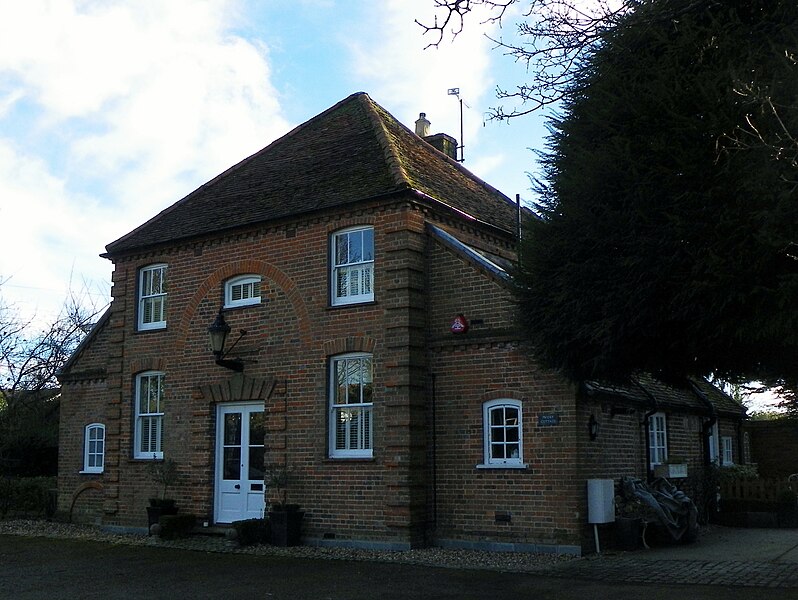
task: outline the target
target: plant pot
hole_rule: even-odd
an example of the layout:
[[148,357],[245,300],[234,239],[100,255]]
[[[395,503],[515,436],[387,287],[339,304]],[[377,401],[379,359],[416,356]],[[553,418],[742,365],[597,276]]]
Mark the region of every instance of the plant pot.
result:
[[288,511],[282,510],[276,511],[269,511],[269,517],[271,536],[271,542],[273,545],[286,547],[299,545],[301,534],[301,524],[304,513],[303,511],[293,510]]
[[161,516],[168,515],[175,515],[178,513],[178,509],[175,505],[175,500],[171,499],[150,499],[150,506],[147,507],[148,521],[148,530],[155,524],[159,523]]
[[642,539],[642,529],[643,523],[641,518],[618,517],[616,520],[616,544],[619,550],[637,550],[640,546]]

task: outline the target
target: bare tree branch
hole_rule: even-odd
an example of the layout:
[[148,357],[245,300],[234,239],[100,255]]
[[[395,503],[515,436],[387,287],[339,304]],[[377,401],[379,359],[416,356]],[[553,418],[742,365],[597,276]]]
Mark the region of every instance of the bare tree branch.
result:
[[[497,99],[508,101],[509,108],[503,104],[488,109],[492,119],[507,120],[525,115],[557,103],[562,100],[580,77],[589,57],[612,29],[622,24],[625,16],[640,6],[658,0],[433,0],[436,13],[432,26],[415,20],[424,31],[424,35],[431,34],[435,38],[426,48],[438,47],[449,34],[452,40],[462,32],[470,15],[479,7],[485,8],[490,16],[477,25],[503,23],[513,5],[521,6],[521,21],[515,24],[515,35],[498,38],[487,36],[504,54],[525,65],[529,80],[516,86],[514,90],[496,88]],[[715,4],[719,0],[696,0],[661,13],[656,19],[678,20],[683,14]]]
[[33,395],[26,393],[58,388],[56,374],[92,327],[102,310],[88,301],[89,295],[85,287],[81,293],[70,292],[55,320],[38,331],[33,321],[22,321],[16,311],[0,300],[0,389],[9,404],[16,400],[21,401]]

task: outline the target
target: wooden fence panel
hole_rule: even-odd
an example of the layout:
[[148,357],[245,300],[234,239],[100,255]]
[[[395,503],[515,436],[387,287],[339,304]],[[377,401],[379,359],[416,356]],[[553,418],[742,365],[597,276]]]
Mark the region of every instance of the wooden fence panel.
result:
[[721,497],[729,499],[740,500],[753,500],[769,502],[774,502],[779,498],[779,494],[785,490],[792,489],[796,491],[792,484],[797,482],[789,482],[783,479],[739,479],[720,483],[720,489]]

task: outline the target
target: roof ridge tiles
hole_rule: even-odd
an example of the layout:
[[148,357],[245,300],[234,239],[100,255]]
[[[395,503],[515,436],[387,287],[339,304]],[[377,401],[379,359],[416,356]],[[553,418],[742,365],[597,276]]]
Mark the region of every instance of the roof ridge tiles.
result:
[[391,141],[383,118],[379,115],[377,107],[372,99],[365,93],[361,93],[359,97],[366,107],[368,116],[378,133],[377,137],[378,141],[382,148],[391,173],[395,178],[397,186],[402,187],[411,188],[412,186],[410,178],[402,163],[401,157],[397,151],[395,144]]

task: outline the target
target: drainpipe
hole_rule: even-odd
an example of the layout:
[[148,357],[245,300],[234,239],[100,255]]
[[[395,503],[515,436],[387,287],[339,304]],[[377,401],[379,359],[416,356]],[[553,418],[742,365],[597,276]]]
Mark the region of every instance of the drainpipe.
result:
[[631,381],[641,390],[651,403],[652,407],[643,417],[642,425],[644,429],[645,435],[646,465],[647,480],[649,483],[652,479],[651,458],[651,447],[649,418],[659,411],[659,404],[655,397],[641,384],[635,379],[631,377]]
[[702,446],[704,457],[704,463],[707,467],[710,463],[710,455],[709,440],[712,428],[717,422],[717,413],[714,406],[703,391],[698,388],[693,381],[688,380],[688,383],[694,393],[699,399],[708,409],[710,416],[708,420],[702,420]]
[[438,510],[437,499],[437,426],[436,403],[436,373],[430,373],[431,381],[431,397],[432,419],[432,512],[432,519],[431,523],[434,530],[437,526],[437,514]]

